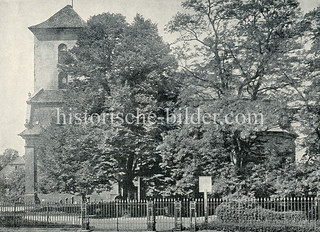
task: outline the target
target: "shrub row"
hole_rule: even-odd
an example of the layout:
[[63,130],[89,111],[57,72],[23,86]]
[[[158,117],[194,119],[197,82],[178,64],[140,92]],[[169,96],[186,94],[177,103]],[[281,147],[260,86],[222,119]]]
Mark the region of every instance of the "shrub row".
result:
[[306,220],[307,218],[305,213],[301,211],[293,211],[279,212],[267,209],[265,209],[258,205],[252,202],[248,201],[244,201],[238,200],[240,201],[236,201],[224,202],[217,207],[216,212],[218,220],[225,222],[236,222],[265,221],[291,221],[298,222]]
[[320,228],[317,228],[309,227],[303,224],[297,225],[299,224],[291,224],[288,222],[280,224],[275,224],[269,223],[271,224],[263,223],[247,223],[243,224],[233,223],[229,223],[216,222],[205,225],[205,224],[200,225],[198,229],[201,230],[214,230],[228,232],[262,232],[260,231],[267,232],[320,232]]

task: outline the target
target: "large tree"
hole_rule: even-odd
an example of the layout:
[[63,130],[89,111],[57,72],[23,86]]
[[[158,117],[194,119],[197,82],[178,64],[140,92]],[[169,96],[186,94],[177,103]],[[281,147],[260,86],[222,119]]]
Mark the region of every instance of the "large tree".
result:
[[299,188],[303,194],[311,196],[319,196],[320,190],[319,180],[320,154],[320,87],[320,7],[319,7],[305,14],[303,21],[301,23],[301,31],[304,31],[304,35],[303,39],[305,45],[302,53],[305,58],[304,62],[299,66],[300,72],[300,86],[295,79],[291,84],[294,86],[299,104],[296,105],[299,113],[297,117],[299,120],[301,130],[300,132],[303,136],[302,141],[302,145],[305,149],[300,165],[301,169],[301,172],[299,180]]
[[[164,42],[158,33],[157,26],[139,15],[135,17],[133,22],[129,24],[122,15],[117,14],[103,13],[89,19],[86,27],[80,36],[74,48],[69,51],[68,57],[61,67],[72,79],[67,91],[67,100],[64,112],[78,114],[79,119],[70,125],[54,126],[46,132],[44,145],[51,141],[50,146],[44,147],[43,166],[49,176],[56,180],[54,189],[70,192],[80,192],[84,195],[89,194],[93,191],[106,189],[116,182],[123,188],[123,198],[131,197],[135,189],[133,182],[135,177],[140,176],[149,177],[160,170],[158,164],[160,158],[156,150],[157,145],[161,142],[161,134],[167,126],[157,117],[164,117],[166,113],[166,108],[170,108],[172,104],[176,99],[177,92],[174,77],[176,62],[168,44]],[[101,115],[107,115],[102,122],[96,122]],[[140,115],[139,121],[133,115]],[[145,124],[141,115],[145,115]]]
[[[174,189],[181,183],[188,183],[182,192],[187,193],[196,188],[196,175],[211,175],[218,178],[222,175],[218,167],[225,164],[226,160],[233,162],[236,172],[234,176],[242,174],[242,178],[252,174],[251,169],[245,168],[253,160],[266,159],[256,143],[259,133],[279,125],[290,130],[290,116],[287,105],[292,101],[294,89],[291,85],[292,79],[297,80],[296,71],[302,57],[294,55],[301,47],[300,39],[301,33],[299,21],[301,15],[298,1],[294,0],[286,1],[282,0],[276,1],[263,0],[259,1],[233,0],[224,1],[220,0],[185,0],[182,5],[188,13],[178,13],[168,25],[168,31],[179,34],[176,46],[182,69],[185,75],[180,96],[180,107],[194,108],[200,107],[203,113],[226,115],[231,112],[234,116],[240,113],[249,114],[263,114],[263,124],[239,123],[227,124],[224,116],[216,121],[216,125],[211,126],[205,125],[181,125],[167,134],[164,145],[160,147],[164,158],[163,166],[171,165],[178,168],[173,168],[162,177]],[[199,164],[194,171],[192,165],[179,169],[181,160],[188,160],[191,164],[195,158]]]
[[301,108],[301,114],[304,128],[307,129],[303,131],[306,135],[305,144],[304,144],[307,149],[306,155],[310,158],[318,159],[320,152],[320,99],[319,95],[320,91],[320,43],[320,6],[305,15],[302,25],[306,34],[305,38],[306,42],[306,59],[302,68],[303,77],[302,77],[304,84],[301,88],[296,88],[297,93],[302,103]]

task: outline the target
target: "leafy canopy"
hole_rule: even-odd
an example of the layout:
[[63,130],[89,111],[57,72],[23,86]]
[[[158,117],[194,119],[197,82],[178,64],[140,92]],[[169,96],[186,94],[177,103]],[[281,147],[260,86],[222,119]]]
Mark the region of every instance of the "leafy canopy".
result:
[[[49,177],[57,180],[55,186],[57,190],[68,192],[79,192],[84,195],[110,188],[116,181],[124,190],[124,198],[133,197],[132,193],[136,190],[132,181],[138,176],[152,175],[159,170],[159,156],[156,151],[156,147],[161,141],[161,133],[167,126],[157,121],[157,116],[164,116],[166,108],[170,108],[176,98],[177,90],[174,78],[176,66],[176,61],[171,52],[169,45],[165,43],[159,35],[156,25],[149,20],[145,20],[141,15],[137,15],[132,23],[127,23],[124,17],[118,14],[103,13],[92,17],[88,20],[87,25],[74,47],[69,53],[65,63],[59,66],[62,70],[68,73],[72,80],[67,91],[67,100],[64,111],[66,113],[78,113],[79,120],[71,125],[55,126],[47,131],[45,141],[51,141],[49,146],[44,147],[43,164]],[[86,120],[96,118],[104,113],[122,117],[129,115],[147,114],[153,116],[154,123],[129,123],[124,120],[119,120],[115,123],[112,118],[106,117],[104,123],[82,123]]]

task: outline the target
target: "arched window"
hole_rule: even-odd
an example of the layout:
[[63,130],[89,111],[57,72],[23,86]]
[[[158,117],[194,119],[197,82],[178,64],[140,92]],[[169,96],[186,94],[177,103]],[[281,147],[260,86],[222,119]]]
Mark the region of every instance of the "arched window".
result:
[[58,88],[61,89],[65,89],[67,87],[68,79],[67,73],[66,73],[62,71],[62,72],[59,73],[58,80]]
[[64,44],[60,44],[58,47],[58,63],[60,64],[64,64],[66,59],[67,51],[67,46]]

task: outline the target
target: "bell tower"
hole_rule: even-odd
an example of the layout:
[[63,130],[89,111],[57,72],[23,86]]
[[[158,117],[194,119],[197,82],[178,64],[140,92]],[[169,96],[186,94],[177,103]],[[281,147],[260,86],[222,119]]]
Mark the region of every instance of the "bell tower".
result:
[[39,24],[29,27],[29,29],[34,35],[34,93],[27,101],[27,117],[25,125],[26,129],[19,134],[25,141],[25,166],[26,182],[25,189],[26,193],[25,202],[36,202],[38,190],[37,179],[37,156],[40,155],[39,147],[42,130],[50,125],[53,117],[56,113],[56,108],[61,106],[64,101],[64,90],[68,82],[68,75],[58,69],[58,63],[63,64],[66,58],[67,50],[72,48],[75,44],[79,34],[85,26],[85,23],[69,4],[47,20]]
[[58,72],[57,64],[64,62],[66,51],[74,46],[78,35],[84,26],[84,22],[73,9],[71,5],[68,5],[62,9],[43,23],[29,27],[29,28],[34,35],[34,91],[35,93],[42,89],[49,90],[54,90],[64,87],[59,85],[67,80],[61,78],[66,76]]

